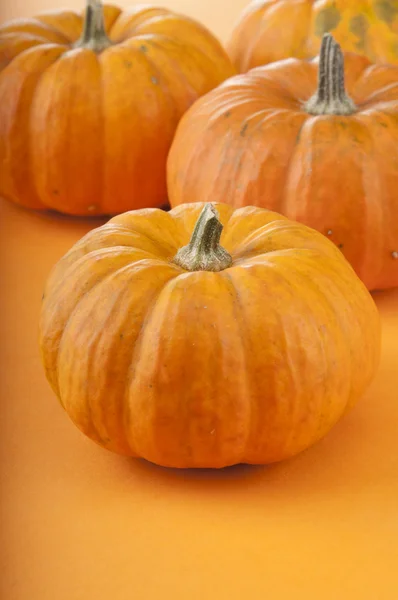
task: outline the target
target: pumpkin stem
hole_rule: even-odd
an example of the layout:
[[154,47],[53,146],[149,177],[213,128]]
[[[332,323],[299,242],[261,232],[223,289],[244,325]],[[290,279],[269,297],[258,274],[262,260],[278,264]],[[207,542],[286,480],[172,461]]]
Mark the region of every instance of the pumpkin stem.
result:
[[111,41],[108,37],[105,30],[102,0],[87,0],[86,10],[84,19],[82,35],[74,45],[75,48],[85,48],[90,49],[97,53],[101,52],[108,47],[112,45]]
[[319,57],[318,86],[317,92],[308,100],[304,106],[307,113],[314,115],[349,115],[356,112],[356,106],[345,90],[344,58],[340,45],[336,42],[331,34],[324,34]]
[[172,261],[186,270],[191,271],[197,271],[201,270],[217,272],[227,268],[232,264],[232,257],[219,243],[223,227],[218,217],[217,211],[212,204],[208,203],[204,207],[197,221],[189,244],[181,248]]

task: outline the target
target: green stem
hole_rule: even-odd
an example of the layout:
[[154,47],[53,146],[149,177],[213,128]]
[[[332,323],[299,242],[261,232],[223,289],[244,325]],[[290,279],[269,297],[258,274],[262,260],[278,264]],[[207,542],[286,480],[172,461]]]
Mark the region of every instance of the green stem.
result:
[[84,19],[82,36],[79,39],[74,45],[75,48],[83,48],[90,49],[97,53],[101,52],[113,44],[108,37],[105,30],[102,0],[87,0],[87,5]]
[[232,265],[232,258],[229,254],[219,243],[223,227],[218,217],[217,212],[212,204],[208,203],[204,207],[197,221],[189,244],[181,248],[172,261],[188,271],[197,271],[201,270],[217,272],[225,269]]
[[314,115],[349,115],[355,113],[357,109],[354,103],[345,90],[344,61],[343,54],[340,47],[331,34],[325,34],[323,37],[319,59],[318,84],[317,92],[307,102],[304,107],[307,113]]

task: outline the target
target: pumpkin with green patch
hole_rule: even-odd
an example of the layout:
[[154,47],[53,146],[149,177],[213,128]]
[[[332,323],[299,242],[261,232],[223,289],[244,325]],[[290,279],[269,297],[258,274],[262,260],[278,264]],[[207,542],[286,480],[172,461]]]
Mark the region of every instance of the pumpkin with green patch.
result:
[[293,56],[304,59],[314,57],[319,51],[322,38],[325,33],[331,33],[344,50],[364,55],[374,62],[398,63],[398,0],[325,0],[321,2],[314,0],[255,0],[246,9],[239,20],[229,41],[228,50],[239,72],[245,72],[251,68]]

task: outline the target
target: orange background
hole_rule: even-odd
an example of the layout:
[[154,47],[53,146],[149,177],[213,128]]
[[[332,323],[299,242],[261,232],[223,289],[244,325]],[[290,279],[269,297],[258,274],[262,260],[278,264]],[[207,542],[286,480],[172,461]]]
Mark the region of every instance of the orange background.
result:
[[[45,380],[39,358],[37,342],[37,324],[43,285],[51,267],[85,232],[105,221],[90,221],[29,212],[0,200],[0,410],[0,518],[0,597],[5,600],[239,600],[245,595],[251,600],[398,600],[398,396],[397,385],[398,347],[398,290],[374,293],[383,321],[383,345],[380,372],[365,397],[322,442],[293,460],[267,468],[238,466],[219,472],[204,471],[184,472],[163,469],[142,461],[125,459],[102,450],[79,433],[67,418]],[[244,2],[200,1],[163,2],[198,17],[223,38]],[[3,5],[0,14],[3,19],[47,8],[44,0],[20,1]]]

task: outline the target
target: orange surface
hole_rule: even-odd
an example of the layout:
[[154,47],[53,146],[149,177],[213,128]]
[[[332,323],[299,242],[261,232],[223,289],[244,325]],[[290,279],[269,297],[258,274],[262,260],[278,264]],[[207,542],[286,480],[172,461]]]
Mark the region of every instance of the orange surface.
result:
[[43,285],[51,267],[87,230],[101,223],[33,213],[0,201],[1,356],[1,393],[0,436],[1,452],[0,597],[5,600],[241,600],[245,593],[249,600],[396,600],[398,596],[398,400],[397,376],[398,356],[398,290],[374,294],[383,320],[383,347],[380,373],[366,396],[322,442],[293,460],[267,468],[241,466],[217,472],[206,471],[182,472],[160,468],[145,462],[114,456],[86,439],[69,421],[44,378],[37,347],[37,323]]

